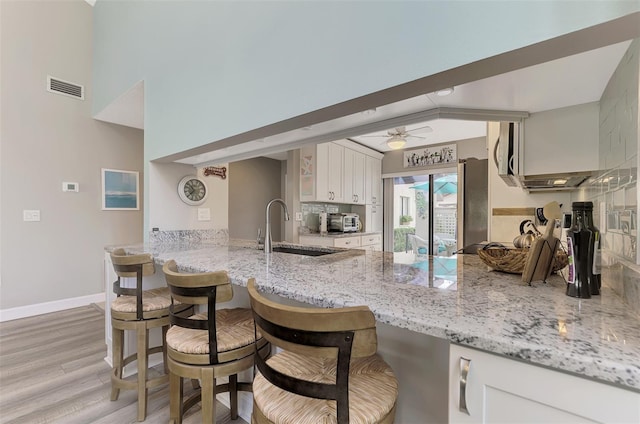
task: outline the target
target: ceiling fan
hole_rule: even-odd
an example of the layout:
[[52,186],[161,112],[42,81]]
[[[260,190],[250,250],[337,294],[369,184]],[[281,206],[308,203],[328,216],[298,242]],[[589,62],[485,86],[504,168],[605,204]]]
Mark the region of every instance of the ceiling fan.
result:
[[386,133],[378,134],[370,134],[357,137],[360,138],[368,138],[372,137],[383,138],[387,139],[380,144],[385,144],[393,150],[403,148],[407,141],[413,139],[423,139],[427,138],[416,134],[424,134],[432,132],[434,130],[429,126],[423,126],[415,129],[407,130],[405,126],[401,126],[386,131]]

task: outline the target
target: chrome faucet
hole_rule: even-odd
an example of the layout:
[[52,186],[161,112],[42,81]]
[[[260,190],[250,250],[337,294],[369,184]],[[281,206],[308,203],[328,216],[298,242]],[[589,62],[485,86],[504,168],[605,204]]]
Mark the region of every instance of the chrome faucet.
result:
[[267,204],[266,209],[266,225],[264,241],[264,250],[266,254],[272,252],[272,242],[270,222],[270,209],[272,204],[276,203],[280,203],[284,210],[284,220],[287,221],[290,219],[286,203],[281,199],[277,198],[272,200]]

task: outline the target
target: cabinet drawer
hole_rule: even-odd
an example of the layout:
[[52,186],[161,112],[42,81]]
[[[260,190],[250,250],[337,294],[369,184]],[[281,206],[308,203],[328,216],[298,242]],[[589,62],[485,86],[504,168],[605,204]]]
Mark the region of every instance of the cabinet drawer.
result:
[[362,246],[375,245],[381,243],[382,239],[381,234],[372,234],[370,235],[365,235],[361,236],[361,244]]
[[358,248],[362,250],[373,251],[377,251],[379,250],[377,245],[363,245]]
[[361,238],[360,236],[353,236],[355,237],[350,237],[336,238],[334,242],[334,247],[349,248],[359,247],[360,246]]

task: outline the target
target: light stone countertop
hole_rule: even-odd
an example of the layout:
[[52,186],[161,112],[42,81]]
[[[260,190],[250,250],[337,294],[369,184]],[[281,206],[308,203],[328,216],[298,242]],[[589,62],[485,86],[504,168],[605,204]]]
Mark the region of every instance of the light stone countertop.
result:
[[181,270],[192,272],[227,270],[234,285],[246,286],[248,278],[255,277],[261,290],[320,307],[368,305],[379,322],[448,340],[452,342],[609,383],[640,393],[640,318],[610,290],[603,288],[602,295],[587,299],[570,298],[564,294],[564,281],[554,275],[548,283],[538,282],[529,286],[519,280],[521,276],[489,271],[476,255],[460,255],[449,258],[416,258],[411,254],[347,250],[330,255],[313,257],[274,252],[268,255],[256,248],[254,242],[232,240],[228,242],[161,242],[127,247],[129,253],[144,252],[152,253],[159,264],[174,258]]

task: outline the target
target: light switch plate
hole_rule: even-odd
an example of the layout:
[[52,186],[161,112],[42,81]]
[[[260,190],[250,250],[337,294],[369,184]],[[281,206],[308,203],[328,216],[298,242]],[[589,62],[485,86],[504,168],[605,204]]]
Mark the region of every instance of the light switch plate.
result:
[[211,219],[211,217],[210,208],[198,208],[198,221],[210,221]]
[[23,221],[28,222],[35,222],[40,221],[40,210],[23,210]]
[[296,212],[295,215],[295,220],[298,221],[302,221],[302,212]]

